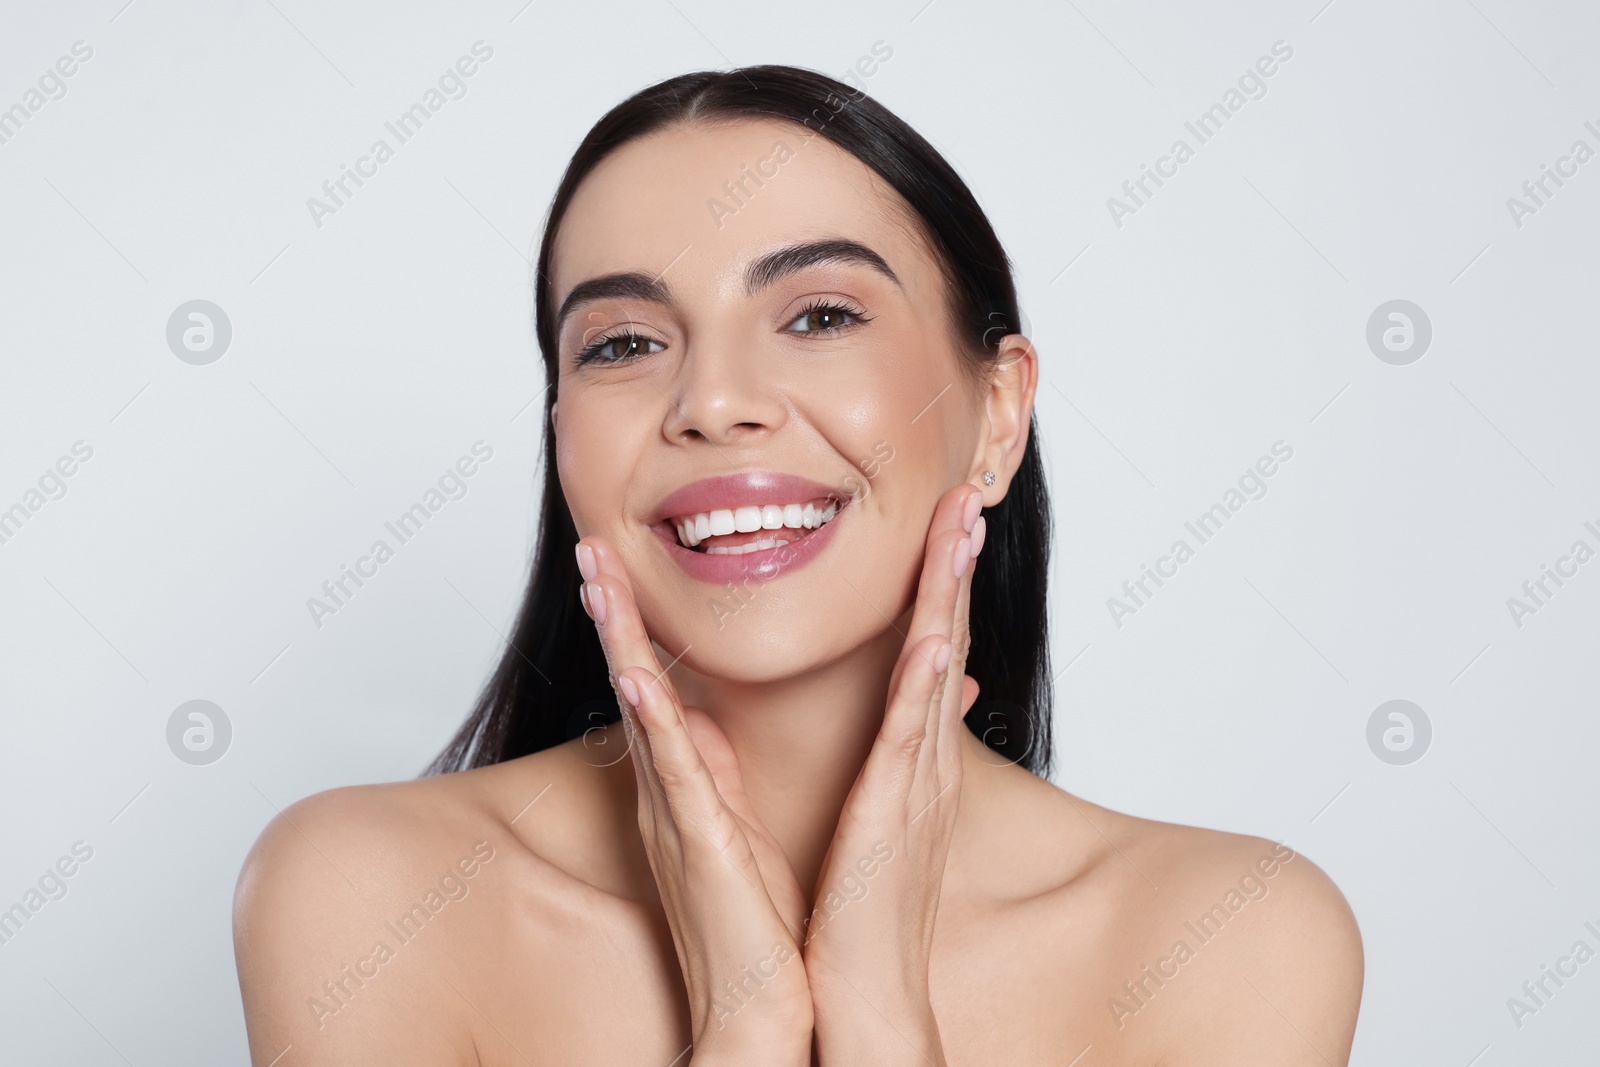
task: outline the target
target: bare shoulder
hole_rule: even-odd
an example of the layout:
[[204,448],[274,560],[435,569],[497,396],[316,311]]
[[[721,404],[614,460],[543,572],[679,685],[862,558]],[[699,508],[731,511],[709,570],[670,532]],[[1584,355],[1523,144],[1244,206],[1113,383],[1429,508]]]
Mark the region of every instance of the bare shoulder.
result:
[[466,963],[470,950],[493,944],[494,930],[503,929],[533,855],[517,830],[540,822],[515,818],[550,787],[563,761],[559,754],[542,753],[506,764],[408,781],[331,789],[302,799],[271,818],[247,856],[236,884],[233,916],[235,951],[253,1063],[269,1064],[292,1044],[317,1063],[344,1059],[401,1064],[477,1063],[473,1037],[480,1024],[463,994],[475,977]]
[[[1088,849],[1094,864],[1080,875],[1115,900],[1104,912],[1113,933],[1107,958],[1116,960],[1105,1016],[1119,1032],[1143,1029],[1140,1045],[1162,1064],[1341,1064],[1348,1061],[1363,986],[1364,960],[1358,924],[1342,892],[1317,864],[1291,847],[1264,838],[1136,817],[1066,795],[1076,819],[1090,828],[1104,847]],[[1079,827],[1079,840],[1091,841]]]
[[1156,865],[1191,938],[1178,937],[1161,958],[1172,956],[1168,972],[1185,967],[1173,951],[1181,941],[1192,950],[1191,957],[1216,948],[1215,980],[1184,985],[1170,1029],[1171,1047],[1184,1050],[1178,1063],[1238,1063],[1240,1058],[1287,1064],[1348,1063],[1364,981],[1364,954],[1357,921],[1343,893],[1316,863],[1287,845],[1256,837],[1156,822],[1145,832],[1165,850],[1166,859]]
[[233,917],[235,952],[253,1063],[268,1064],[292,1046],[314,1063],[375,1056],[397,1064],[474,1062],[468,1028],[451,1025],[454,1005],[436,997],[421,1010],[432,992],[410,977],[417,969],[393,964],[401,956],[431,954],[442,937],[425,947],[417,934],[469,890],[495,855],[486,834],[473,835],[468,792],[446,777],[332,789],[295,802],[272,818],[248,853],[236,885]]

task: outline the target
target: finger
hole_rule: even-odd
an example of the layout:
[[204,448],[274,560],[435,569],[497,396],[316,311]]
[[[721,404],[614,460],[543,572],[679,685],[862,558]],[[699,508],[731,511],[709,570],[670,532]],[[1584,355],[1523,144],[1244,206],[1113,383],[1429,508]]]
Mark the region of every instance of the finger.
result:
[[658,784],[653,779],[653,759],[647,734],[638,720],[636,712],[630,703],[623,698],[621,690],[617,688],[617,703],[627,738],[627,748],[633,767],[641,827],[647,820],[653,822],[657,816],[657,798],[661,796]]
[[[936,506],[925,544],[924,561],[905,645],[907,651],[933,633],[949,638],[961,585],[957,567],[964,574],[969,568],[971,537],[967,520],[970,515],[974,525],[981,505],[981,490],[969,483],[962,483],[946,493]],[[898,673],[907,654],[903,650],[902,661],[895,666]]]
[[603,537],[586,537],[579,542],[576,551],[580,569],[585,579],[586,594],[581,600],[597,626],[613,680],[628,666],[644,666],[664,681],[674,700],[681,704],[676,688],[662,668],[637,607],[631,580],[617,550]]
[[[980,542],[972,531],[981,529],[981,490],[967,482],[953,487],[940,500],[930,524],[915,606],[907,637],[908,649],[931,634],[949,638],[959,658],[951,675],[958,677],[964,673],[967,636],[964,624],[972,563],[972,546]],[[959,699],[959,690],[941,684],[923,710],[928,720],[924,730],[933,738],[920,752],[919,767],[928,772],[940,761],[946,764],[959,754],[955,732],[946,722]],[[901,670],[909,652],[903,652],[895,671]],[[891,673],[891,686],[897,677]]]
[[882,753],[882,759],[893,769],[902,763],[912,768],[918,763],[929,734],[928,707],[933,701],[943,678],[947,675],[952,651],[948,638],[938,634],[929,634],[913,647],[896,686],[891,692],[883,724],[868,760],[870,766],[874,757]]
[[657,774],[649,732],[640,724],[634,702],[625,696],[621,684],[622,672],[636,665],[657,676],[660,666],[631,595],[631,583],[614,550],[603,538],[585,538],[578,543],[576,553],[581,574],[587,579],[580,590],[580,601],[595,624],[607,665],[608,673],[627,732],[634,765],[641,829],[662,819],[665,797]]
[[665,687],[644,668],[627,667],[619,677],[619,687],[628,701],[634,705],[638,719],[649,738],[654,771],[670,809],[672,819],[679,828],[699,835],[741,868],[753,866],[753,856],[690,735],[682,711]]
[[635,775],[638,825],[645,839],[647,855],[663,892],[676,883],[673,877],[662,880],[660,866],[664,861],[678,868],[682,867],[684,834],[677,823],[664,785],[657,770],[656,755],[648,729],[642,720],[639,709],[633,698],[643,699],[634,671],[630,670],[616,678],[617,700],[624,721],[630,724],[633,740],[630,747]]
[[675,686],[664,672],[633,597],[631,582],[614,548],[602,538],[586,538],[578,544],[579,567],[590,575],[583,585],[580,600],[595,622],[614,689],[620,672],[631,666],[642,666],[664,683],[673,701],[682,706]]
[[[891,692],[885,718],[841,815],[839,834],[863,835],[862,842],[887,832],[898,837],[906,832],[914,815],[912,808],[923,808],[925,795],[939,791],[921,768],[923,752],[928,745],[926,706],[932,701],[947,670],[948,640],[938,635],[930,635],[914,647],[914,654],[907,658],[898,686]],[[945,674],[937,669],[946,666]]]
[[792,935],[798,939],[803,933],[801,922],[806,911],[806,904],[787,858],[756,812],[746,793],[737,757],[725,734],[701,708],[683,706],[685,725],[691,740],[700,754],[724,803],[745,824],[758,871],[772,901]]
[[748,803],[737,758],[726,736],[706,712],[697,707],[686,706],[682,709],[685,726],[721,797],[737,811]]
[[773,891],[786,860],[773,842],[768,860],[774,878],[768,878],[756,846],[721,793],[688,725],[692,720],[725,775],[737,776],[735,756],[723,735],[702,711],[693,720],[660,681],[637,668],[628,668],[619,681],[627,700],[637,696],[636,715],[651,742],[651,773],[665,801],[657,815],[664,818],[676,835],[680,863],[690,858],[696,845],[709,845],[717,854],[712,870],[730,869],[740,885],[763,895],[776,906],[791,932],[798,930],[797,911],[803,908],[797,889]]
[[[949,678],[964,677],[971,643],[970,616],[971,587],[986,538],[986,519],[980,514],[971,533],[969,551],[971,558],[958,584],[949,633],[955,651],[949,671]],[[965,686],[946,685],[942,692],[942,698],[932,712],[938,718],[935,726],[940,742],[938,751],[953,759],[960,758],[956,743],[965,713],[971,707],[971,701],[965,701]]]

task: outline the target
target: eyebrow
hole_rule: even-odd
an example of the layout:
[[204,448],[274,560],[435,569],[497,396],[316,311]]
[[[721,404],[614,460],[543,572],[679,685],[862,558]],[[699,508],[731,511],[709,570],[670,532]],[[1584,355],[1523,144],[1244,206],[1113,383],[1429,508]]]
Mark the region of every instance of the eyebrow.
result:
[[[851,263],[870,267],[903,289],[903,284],[884,258],[863,243],[843,238],[829,238],[782,247],[762,255],[745,269],[744,286],[747,295],[753,296],[784,278],[812,267],[829,264]],[[673,300],[670,288],[659,276],[653,277],[643,272],[630,271],[610,274],[586,280],[574,286],[563,302],[557,315],[555,331],[559,334],[571,312],[583,303],[608,299],[620,299],[671,305]]]

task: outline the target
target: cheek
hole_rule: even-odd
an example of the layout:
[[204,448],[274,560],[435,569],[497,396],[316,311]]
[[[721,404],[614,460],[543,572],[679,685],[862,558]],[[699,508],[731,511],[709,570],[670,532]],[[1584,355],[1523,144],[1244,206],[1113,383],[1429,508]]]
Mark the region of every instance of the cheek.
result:
[[972,411],[965,381],[943,367],[935,353],[910,343],[857,364],[849,374],[824,376],[805,385],[808,415],[831,445],[853,468],[841,488],[871,509],[890,515],[898,526],[910,525],[924,510],[930,514],[940,495],[965,476],[973,441],[965,427],[978,413]]
[[808,419],[822,431],[836,450],[859,470],[871,470],[892,452],[897,463],[911,459],[912,463],[943,462],[950,450],[943,436],[961,393],[949,354],[914,333],[890,338],[838,360],[818,361],[795,371],[789,383],[789,394],[806,408]]
[[585,396],[562,396],[554,446],[561,487],[580,537],[596,534],[616,537],[615,524],[620,523],[629,470],[636,466],[631,457],[638,444],[629,432],[630,423]]

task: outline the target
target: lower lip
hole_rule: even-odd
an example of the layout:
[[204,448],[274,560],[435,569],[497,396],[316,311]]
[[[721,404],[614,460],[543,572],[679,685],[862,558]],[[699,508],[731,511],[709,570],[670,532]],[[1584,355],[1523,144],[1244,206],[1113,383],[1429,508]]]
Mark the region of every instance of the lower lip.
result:
[[805,536],[774,548],[739,554],[711,554],[690,550],[680,545],[670,527],[655,527],[667,548],[669,556],[692,578],[720,586],[747,579],[766,582],[804,566],[816,557],[832,539],[834,530],[850,509],[844,505],[832,520]]

